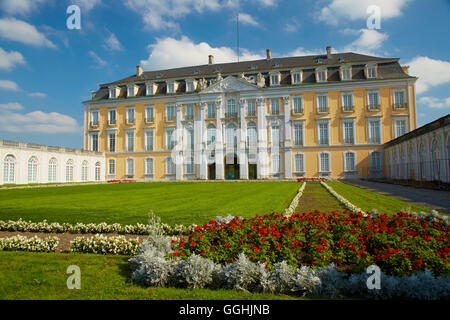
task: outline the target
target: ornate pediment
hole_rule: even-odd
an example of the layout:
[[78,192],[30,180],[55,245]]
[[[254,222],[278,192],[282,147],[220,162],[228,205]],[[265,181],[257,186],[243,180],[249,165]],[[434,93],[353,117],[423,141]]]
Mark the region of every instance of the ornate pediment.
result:
[[233,76],[229,76],[217,82],[200,92],[200,94],[209,93],[227,93],[241,91],[254,91],[258,90],[258,87],[254,85],[249,83],[243,79],[239,79]]

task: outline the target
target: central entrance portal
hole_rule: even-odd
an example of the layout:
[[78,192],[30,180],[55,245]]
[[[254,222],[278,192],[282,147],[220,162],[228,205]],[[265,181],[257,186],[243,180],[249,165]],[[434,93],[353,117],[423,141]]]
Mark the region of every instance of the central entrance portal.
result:
[[[224,160],[225,166],[225,179],[228,180],[236,180],[240,179],[240,173],[238,160],[236,155],[234,155],[234,157],[230,159],[227,155]],[[227,159],[228,158],[228,162]]]
[[216,165],[214,162],[213,164],[209,164],[208,167],[208,179],[211,180],[215,180],[216,178]]
[[248,167],[248,175],[250,180],[256,180],[257,178],[257,164],[249,164]]

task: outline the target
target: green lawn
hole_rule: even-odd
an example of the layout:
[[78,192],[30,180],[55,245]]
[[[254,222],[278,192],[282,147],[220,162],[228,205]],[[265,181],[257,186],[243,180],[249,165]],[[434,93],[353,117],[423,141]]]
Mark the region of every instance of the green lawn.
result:
[[[128,299],[135,300],[139,299],[178,300],[189,299],[200,300],[267,299],[298,299],[301,298],[287,295],[257,294],[226,290],[188,289],[164,288],[147,288],[130,282],[129,278],[131,272],[130,268],[129,257],[119,256],[107,256],[88,254],[34,253],[17,252],[0,252],[0,299],[15,299],[28,300],[41,299],[45,300],[52,299],[90,299],[109,300]],[[66,274],[67,266],[76,265],[80,267],[81,273],[81,290],[68,290],[66,284],[67,279],[70,275]]]
[[418,212],[422,211],[429,212],[432,210],[391,197],[367,190],[340,182],[333,181],[331,182],[327,182],[336,192],[358,207],[367,212],[371,211],[372,209],[376,209],[381,213],[397,213],[410,207],[413,212]]
[[0,190],[0,220],[16,220],[20,218],[37,222],[46,219],[50,222],[70,222],[98,223],[100,222],[130,224],[147,222],[148,212],[152,210],[160,217],[162,221],[171,224],[202,224],[217,216],[225,216],[229,214],[243,216],[253,216],[257,214],[266,214],[272,211],[281,212],[286,208],[297,192],[301,184],[294,182],[156,182],[150,183],[108,184],[39,188],[4,190]]

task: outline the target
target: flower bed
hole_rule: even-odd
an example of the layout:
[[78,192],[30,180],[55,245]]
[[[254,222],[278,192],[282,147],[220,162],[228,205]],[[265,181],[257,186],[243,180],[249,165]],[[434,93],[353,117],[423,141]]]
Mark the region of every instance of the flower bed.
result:
[[348,209],[351,211],[360,212],[365,216],[366,216],[366,213],[346,199],[336,192],[332,187],[325,183],[326,182],[320,181],[321,185],[332,195]]
[[304,190],[306,186],[306,182],[304,182],[301,187],[300,187],[298,192],[292,201],[290,205],[285,211],[283,215],[285,216],[289,216],[293,214],[298,205],[299,201],[299,200],[303,194]]
[[305,182],[322,181],[328,181],[328,179],[324,177],[312,177],[310,178],[297,178],[297,181],[300,182]]
[[140,246],[140,241],[137,239],[133,239],[127,240],[124,236],[120,236],[108,237],[101,235],[96,235],[89,238],[82,237],[78,237],[72,241],[70,247],[72,252],[104,254],[134,255],[137,251]]
[[56,237],[51,237],[44,239],[42,239],[36,236],[31,238],[26,237],[18,235],[13,237],[5,238],[0,238],[0,250],[9,251],[20,251],[43,252],[54,252],[58,246],[60,240]]
[[231,263],[242,251],[251,261],[265,263],[269,269],[279,262],[285,261],[292,266],[324,266],[335,263],[339,269],[351,272],[362,272],[366,267],[376,264],[387,274],[401,276],[428,269],[439,275],[450,275],[450,265],[448,259],[450,248],[448,235],[450,228],[443,219],[434,216],[433,221],[422,220],[411,214],[401,213],[389,216],[383,215],[365,216],[361,213],[343,212],[322,213],[317,211],[310,213],[295,214],[290,217],[273,214],[246,219],[236,217],[229,222],[222,224],[212,220],[207,224],[197,227],[193,234],[180,240],[172,240],[172,256],[186,258],[194,254],[208,258],[217,263]]

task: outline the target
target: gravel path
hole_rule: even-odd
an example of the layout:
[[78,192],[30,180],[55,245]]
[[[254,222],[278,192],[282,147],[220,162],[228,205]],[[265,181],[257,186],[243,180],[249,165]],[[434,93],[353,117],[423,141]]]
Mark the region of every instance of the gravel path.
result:
[[303,193],[302,197],[300,198],[298,206],[295,212],[301,213],[306,212],[311,212],[317,209],[322,212],[342,211],[347,209],[343,205],[324,188],[320,183],[312,182],[308,182]]

